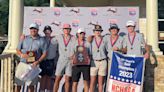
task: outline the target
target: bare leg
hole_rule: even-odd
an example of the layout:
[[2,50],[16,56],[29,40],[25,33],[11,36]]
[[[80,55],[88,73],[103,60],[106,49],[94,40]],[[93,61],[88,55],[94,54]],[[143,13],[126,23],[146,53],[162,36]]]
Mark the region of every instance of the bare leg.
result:
[[91,76],[90,87],[90,92],[94,92],[96,80],[96,76]]
[[72,88],[72,92],[77,92],[77,88],[78,82],[73,82]]
[[103,88],[104,76],[98,76],[98,88],[99,92],[103,92]]
[[16,92],[20,92],[21,88],[21,86],[16,86],[14,87],[15,91]]
[[84,80],[84,92],[89,92],[89,85],[88,81]]
[[40,82],[40,91],[45,91],[46,87],[46,79],[47,79],[46,75],[45,75],[41,77]]
[[49,90],[51,90],[51,77],[49,76],[45,77],[47,78],[46,82],[47,81],[46,85],[47,84],[46,86],[47,90],[51,91]]
[[62,78],[62,76],[56,76],[54,85],[53,92],[58,92],[59,85],[60,81]]
[[66,75],[65,78],[65,92],[69,92],[70,88],[70,77]]
[[28,92],[34,92],[34,86],[29,86],[28,88]]

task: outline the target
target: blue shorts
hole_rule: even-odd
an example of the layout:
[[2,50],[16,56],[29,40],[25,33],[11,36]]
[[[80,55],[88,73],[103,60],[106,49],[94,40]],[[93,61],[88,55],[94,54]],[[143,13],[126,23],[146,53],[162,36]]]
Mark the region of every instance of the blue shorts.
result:
[[40,67],[42,70],[43,71],[39,74],[42,76],[46,75],[51,76],[54,74],[55,67],[54,63],[54,59],[46,59],[48,60],[44,60],[40,63]]

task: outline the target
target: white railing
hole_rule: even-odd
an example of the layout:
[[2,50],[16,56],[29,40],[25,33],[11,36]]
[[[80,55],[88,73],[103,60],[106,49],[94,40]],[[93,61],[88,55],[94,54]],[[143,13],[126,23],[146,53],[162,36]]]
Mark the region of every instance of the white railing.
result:
[[13,54],[3,54],[5,55],[0,55],[1,68],[0,75],[0,92],[13,92],[13,77],[14,79],[13,75],[14,71],[13,73],[14,70],[14,66],[13,68],[14,62],[11,62],[15,60],[14,59]]

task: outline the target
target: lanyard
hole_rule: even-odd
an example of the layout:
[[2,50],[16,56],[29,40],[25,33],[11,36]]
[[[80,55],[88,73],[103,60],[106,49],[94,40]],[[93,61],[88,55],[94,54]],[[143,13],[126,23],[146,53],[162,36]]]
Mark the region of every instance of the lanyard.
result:
[[128,35],[128,39],[131,45],[131,49],[134,49],[132,47],[134,43],[134,40],[136,36],[136,33],[134,33],[134,36],[133,36],[131,41],[129,33]]
[[101,44],[103,39],[101,38],[98,44],[97,40],[95,36],[95,42],[98,49],[97,52],[99,52],[99,48]]
[[112,39],[112,35],[110,38],[111,46],[113,47],[116,42],[117,41],[119,36],[117,34],[117,36],[113,41]]
[[71,39],[71,35],[68,40],[68,42],[64,37],[63,35],[63,39],[65,47],[67,47],[67,46],[69,43]]

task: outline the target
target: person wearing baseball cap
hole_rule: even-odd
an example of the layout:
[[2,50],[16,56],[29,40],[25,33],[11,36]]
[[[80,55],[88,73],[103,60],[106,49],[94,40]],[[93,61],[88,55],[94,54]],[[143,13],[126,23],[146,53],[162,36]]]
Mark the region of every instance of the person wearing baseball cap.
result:
[[71,29],[71,25],[66,23],[64,24],[63,25],[63,29]]
[[32,25],[31,23],[29,28],[31,29],[35,29],[39,30],[39,25],[36,23],[32,23]]
[[48,50],[46,58],[40,63],[40,67],[42,70],[40,74],[41,75],[40,84],[40,92],[45,92],[46,89],[47,91],[48,92],[52,92],[53,88],[52,90],[51,79],[52,78],[55,68],[56,70],[56,65],[58,56],[58,52],[57,43],[56,41],[55,43],[50,40],[55,39],[55,35],[54,38],[52,35],[51,37],[52,31],[51,26],[47,25],[48,26],[45,26],[43,31],[45,35],[44,37],[46,42],[47,42],[48,47],[47,51]]
[[[23,38],[24,39],[20,41],[16,50],[17,51],[17,55],[20,56],[20,62],[21,62],[28,64],[33,66],[31,67],[38,67],[39,63],[41,63],[46,56],[47,54],[47,44],[43,38],[39,36],[38,32],[39,30],[39,25],[35,23],[33,23],[29,26],[30,34],[31,35],[27,35],[27,36]],[[18,78],[15,78],[15,83],[17,84],[15,90],[17,91],[15,92],[20,92],[21,88],[21,86],[25,84],[26,83]],[[38,82],[39,79],[37,75],[32,81],[32,82],[28,87],[29,92],[34,92],[34,87]]]
[[59,35],[58,35],[55,37],[56,39],[53,38],[52,40],[53,42],[57,41],[59,54],[60,55],[57,63],[55,75],[56,75],[55,80],[54,87],[54,91],[52,92],[58,92],[59,85],[60,81],[64,74],[65,76],[65,92],[69,92],[70,90],[70,81],[72,74],[72,68],[71,59],[72,61],[71,57],[73,56],[73,50],[72,46],[73,46],[75,40],[76,40],[75,36],[71,35],[71,25],[67,23],[64,23],[62,28],[63,30],[63,34]]
[[120,35],[119,37],[119,33],[118,35],[120,29],[117,24],[110,24],[110,28],[109,29],[110,35],[105,35],[104,39],[107,41],[108,53],[108,58],[111,59],[111,55],[113,51],[121,51],[122,47],[122,43],[123,39]]
[[[91,51],[91,47],[90,43],[85,40],[85,30],[83,28],[79,28],[77,32],[77,38],[74,45],[73,46],[74,56],[72,62],[73,65],[72,70],[72,79],[73,83],[72,88],[72,92],[77,92],[78,83],[80,78],[81,74],[83,74],[84,86],[84,92],[89,92],[89,88],[90,74],[90,65]],[[82,48],[82,51],[79,49]],[[83,63],[80,62],[85,62]]]
[[[98,79],[98,89],[99,92],[103,92],[104,77],[107,75],[106,69],[107,71],[107,58],[106,51],[107,53],[106,45],[107,45],[104,38],[101,34],[103,30],[101,26],[99,25],[95,25],[95,28],[93,30],[93,40],[91,41],[92,49],[92,58],[93,60],[91,61],[90,74],[91,78],[90,85],[90,92],[95,92],[96,79]],[[98,75],[98,78],[97,77]]]
[[[143,56],[147,59],[149,56],[149,47],[146,43],[144,39],[143,34],[139,33],[138,34],[135,30],[136,23],[134,21],[130,20],[128,21],[127,21],[126,25],[128,33],[126,33],[128,34],[124,36],[123,46],[124,50],[123,48],[124,53],[126,53],[132,55],[145,55]],[[146,53],[143,52],[146,50]]]
[[131,27],[129,26],[134,27],[136,26],[136,23],[134,21],[131,20],[127,21],[126,26],[127,27]]

